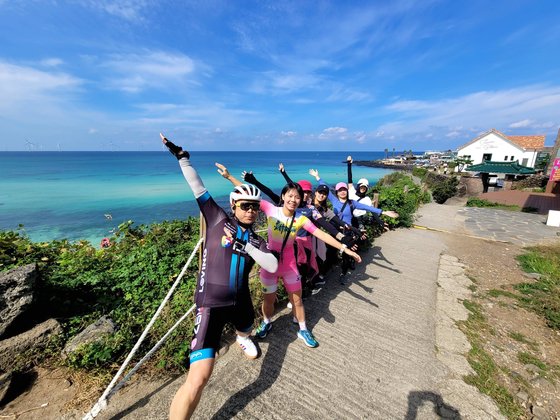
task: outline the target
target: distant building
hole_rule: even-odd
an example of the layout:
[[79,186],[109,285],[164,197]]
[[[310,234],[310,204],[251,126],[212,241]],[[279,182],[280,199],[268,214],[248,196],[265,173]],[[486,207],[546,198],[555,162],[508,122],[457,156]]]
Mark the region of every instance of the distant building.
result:
[[485,161],[502,162],[513,162],[517,161],[523,166],[534,168],[540,151],[544,149],[545,135],[515,136],[506,135],[495,129],[490,130],[458,148],[457,156],[472,160],[472,164],[478,164]]

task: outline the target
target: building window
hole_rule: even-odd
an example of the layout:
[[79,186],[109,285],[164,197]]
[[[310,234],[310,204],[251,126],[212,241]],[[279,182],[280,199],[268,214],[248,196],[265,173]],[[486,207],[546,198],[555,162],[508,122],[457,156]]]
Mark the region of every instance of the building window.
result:
[[493,154],[483,154],[482,160],[483,162],[486,161],[491,161],[492,155]]
[[507,161],[508,160],[508,156],[507,155],[504,157],[504,161]]
[[510,161],[514,161],[514,157],[513,154],[510,158]]

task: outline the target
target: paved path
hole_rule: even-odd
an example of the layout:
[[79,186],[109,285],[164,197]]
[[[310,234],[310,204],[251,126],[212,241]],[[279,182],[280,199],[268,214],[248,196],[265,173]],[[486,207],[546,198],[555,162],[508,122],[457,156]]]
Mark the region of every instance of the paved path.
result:
[[[501,418],[494,404],[460,379],[470,371],[461,355],[469,348],[454,326],[456,320],[462,316],[459,299],[464,297],[467,284],[461,274],[461,265],[451,256],[441,257],[445,249],[441,231],[514,241],[535,241],[544,236],[554,240],[559,229],[541,229],[542,222],[535,215],[429,204],[421,209],[417,223],[430,229],[403,229],[386,233],[375,241],[375,246],[363,259],[370,262],[357,267],[350,285],[343,286],[336,283],[337,272],[332,273],[330,280],[320,293],[306,301],[308,324],[321,344],[317,349],[308,349],[296,337],[297,328],[291,323],[291,315],[285,307],[279,308],[271,334],[259,344],[263,354],[255,362],[244,359],[235,344],[219,357],[215,370],[195,415],[198,419],[263,419],[372,419]],[[118,395],[111,400],[108,410],[98,417],[102,419],[165,419],[170,401],[184,378],[177,378],[152,389],[146,388],[144,397],[132,404]],[[125,394],[138,393],[133,384],[120,392]],[[525,226],[522,235],[519,231],[520,225]],[[438,291],[438,281],[445,286]]]

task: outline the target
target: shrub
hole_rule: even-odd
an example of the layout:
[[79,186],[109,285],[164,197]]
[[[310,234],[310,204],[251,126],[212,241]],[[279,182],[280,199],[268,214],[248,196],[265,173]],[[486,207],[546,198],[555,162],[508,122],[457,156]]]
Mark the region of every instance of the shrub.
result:
[[434,201],[439,204],[443,204],[448,199],[456,195],[457,193],[457,188],[459,181],[458,177],[453,176],[449,176],[437,174],[431,173],[433,172],[428,172],[424,180],[426,184],[431,191]]
[[399,219],[386,219],[387,223],[392,226],[403,226],[408,227],[412,226],[414,219],[414,214],[420,204],[429,201],[429,197],[421,187],[415,183],[410,176],[400,172],[393,172],[380,180],[376,186],[379,193],[379,207],[386,210],[393,210],[399,213]]
[[[109,314],[120,329],[110,338],[101,343],[83,346],[69,361],[72,366],[85,368],[106,367],[115,362],[119,362],[130,349],[164,297],[174,279],[188,258],[198,239],[198,220],[190,219],[186,221],[163,222],[147,226],[132,227],[132,222],[122,224],[112,240],[113,246],[98,250],[86,241],[71,242],[65,241],[55,241],[45,244],[35,244],[20,232],[0,232],[0,256],[4,269],[38,260],[41,277],[36,290],[37,312],[49,317],[59,318],[63,324],[66,341],[102,314]],[[192,304],[197,270],[196,257],[159,319],[154,325],[143,346],[147,351]],[[157,355],[155,359],[164,360],[167,368],[179,368],[184,365],[184,348],[190,341],[192,322],[185,322]]]
[[428,171],[428,169],[426,168],[418,167],[414,167],[412,170],[412,175],[417,177],[423,179]]

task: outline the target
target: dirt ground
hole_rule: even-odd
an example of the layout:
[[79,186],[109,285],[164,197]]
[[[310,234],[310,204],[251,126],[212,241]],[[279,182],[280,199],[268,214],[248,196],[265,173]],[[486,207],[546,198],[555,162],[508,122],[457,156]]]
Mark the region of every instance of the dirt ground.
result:
[[[531,312],[517,306],[515,300],[503,296],[491,297],[486,293],[493,289],[512,291],[513,284],[532,281],[520,270],[515,258],[524,251],[516,245],[485,241],[458,235],[443,235],[448,249],[446,253],[457,257],[467,268],[467,274],[475,283],[474,300],[482,306],[492,330],[479,332],[485,338],[485,349],[501,369],[501,382],[526,410],[526,419],[560,419],[560,376],[545,375],[534,365],[523,363],[517,358],[520,352],[530,353],[549,366],[560,366],[560,333],[547,327],[543,319]],[[0,412],[0,419],[40,419],[80,418],[77,414],[69,415],[69,410],[76,409],[87,411],[102,392],[101,384],[83,381],[83,377],[61,368],[53,370],[38,368],[26,375],[16,379],[20,396],[8,395]],[[150,392],[170,378],[138,378],[122,392],[136,402],[141,392]]]
[[494,289],[514,292],[513,285],[518,283],[534,281],[522,271],[515,257],[523,253],[523,249],[515,245],[481,240],[455,235],[448,235],[445,240],[448,247],[447,253],[456,256],[467,268],[467,274],[475,283],[474,301],[481,305],[491,330],[478,332],[483,336],[485,343],[484,347],[500,368],[500,381],[526,410],[526,419],[560,419],[560,375],[552,373],[546,374],[532,364],[520,362],[518,354],[522,352],[529,353],[550,367],[560,368],[560,332],[553,330],[546,325],[544,319],[536,314],[518,306],[516,300],[505,296],[490,297],[487,292]]

